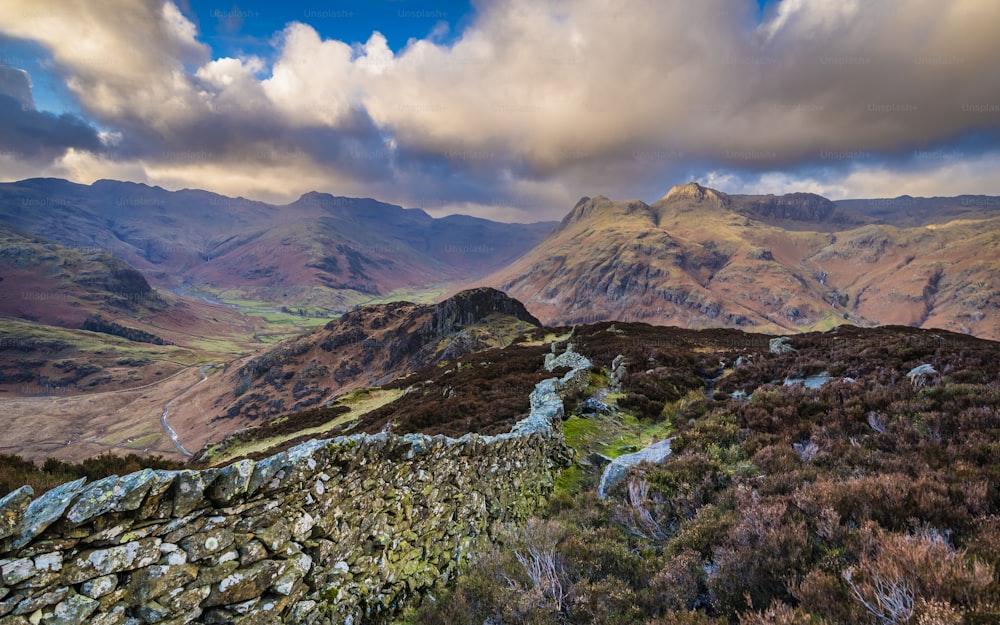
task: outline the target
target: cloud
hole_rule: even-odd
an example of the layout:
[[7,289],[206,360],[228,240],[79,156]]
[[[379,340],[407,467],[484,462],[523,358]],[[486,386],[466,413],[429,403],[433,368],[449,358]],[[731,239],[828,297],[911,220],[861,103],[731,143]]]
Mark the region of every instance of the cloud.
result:
[[[148,182],[208,187],[222,192],[292,197],[312,188],[370,195],[407,204],[407,198],[435,200],[436,210],[504,208],[514,216],[560,217],[581,194],[657,198],[676,181],[712,179],[742,187],[825,189],[837,195],[900,187],[898,194],[956,179],[983,190],[982,162],[992,162],[1000,120],[1000,83],[995,70],[1000,36],[1000,3],[989,0],[848,0],[781,0],[760,24],[753,0],[499,0],[481,3],[472,22],[448,44],[438,36],[413,40],[395,54],[377,31],[360,46],[322,37],[312,26],[292,21],[274,36],[270,58],[213,58],[194,25],[173,3],[150,0],[8,0],[16,20],[0,18],[1,34],[35,40],[46,47],[86,114],[122,136],[114,155],[88,157],[74,153],[75,172],[96,172],[113,161],[139,163]],[[956,158],[927,156],[952,151]]]
[[31,91],[31,84],[30,77],[27,72],[21,69],[0,65],[0,94],[13,98],[22,109],[34,109],[35,106]]
[[5,152],[6,160],[26,162],[32,166],[48,163],[66,152],[67,148],[79,148],[96,152],[102,150],[103,146],[96,130],[81,119],[67,114],[55,115],[35,110],[30,78],[25,71],[0,65],[0,152]]

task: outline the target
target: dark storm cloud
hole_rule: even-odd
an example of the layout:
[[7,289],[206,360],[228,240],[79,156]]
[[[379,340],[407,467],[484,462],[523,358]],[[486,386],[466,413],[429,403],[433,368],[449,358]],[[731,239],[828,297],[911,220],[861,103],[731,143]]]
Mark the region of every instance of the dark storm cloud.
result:
[[102,144],[96,130],[84,121],[72,115],[56,115],[35,110],[31,92],[30,79],[24,71],[0,65],[0,150],[19,161],[49,162],[63,155],[69,147],[98,152],[102,150]]

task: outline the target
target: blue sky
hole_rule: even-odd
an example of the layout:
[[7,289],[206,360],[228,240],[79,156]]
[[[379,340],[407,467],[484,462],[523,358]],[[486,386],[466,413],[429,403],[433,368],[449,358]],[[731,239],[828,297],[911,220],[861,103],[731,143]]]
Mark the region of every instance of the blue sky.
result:
[[584,194],[655,201],[673,185],[695,180],[730,193],[812,191],[834,198],[1000,193],[1000,4],[992,0],[879,0],[485,0],[447,2],[430,0],[226,2],[187,0],[6,0],[0,10],[0,180],[53,175],[87,183],[101,177],[134,180],[171,188],[194,187],[274,201],[289,201],[309,190],[378,198],[443,214],[457,211],[513,221],[559,218]]
[[341,0],[325,2],[299,0],[279,3],[260,1],[235,3],[229,6],[216,2],[190,2],[184,9],[187,14],[195,16],[203,34],[203,39],[220,55],[234,55],[247,52],[264,53],[269,51],[269,40],[290,21],[301,21],[311,24],[323,37],[336,39],[350,43],[364,43],[376,29],[387,37],[390,47],[395,51],[402,49],[410,38],[423,38],[446,27],[447,31],[439,40],[448,41],[463,29],[473,14],[471,2],[430,0]]

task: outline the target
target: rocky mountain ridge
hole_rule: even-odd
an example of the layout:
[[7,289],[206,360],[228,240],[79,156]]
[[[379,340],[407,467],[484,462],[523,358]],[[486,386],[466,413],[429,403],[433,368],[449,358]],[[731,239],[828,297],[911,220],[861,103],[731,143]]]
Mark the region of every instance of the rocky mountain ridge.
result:
[[730,195],[693,183],[677,186],[652,205],[636,200],[614,201],[602,196],[583,198],[543,242],[509,266],[483,280],[517,298],[546,323],[572,323],[605,320],[635,320],[692,327],[724,326],[772,332],[828,328],[846,322],[864,325],[892,323],[949,329],[991,338],[1000,337],[997,311],[1000,299],[1000,209],[954,201],[933,222],[911,227],[913,219],[905,216],[893,226],[889,209],[864,215],[858,202],[836,203],[811,193],[760,196]]

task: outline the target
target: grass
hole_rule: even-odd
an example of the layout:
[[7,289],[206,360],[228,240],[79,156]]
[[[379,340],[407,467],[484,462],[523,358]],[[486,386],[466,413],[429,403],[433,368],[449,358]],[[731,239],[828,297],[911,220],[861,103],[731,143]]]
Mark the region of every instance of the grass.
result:
[[400,301],[404,301],[422,304],[427,304],[436,303],[442,300],[448,291],[448,285],[415,290],[403,289],[396,289],[384,295],[367,298],[359,298],[358,304],[366,305],[375,304],[382,304]]
[[126,447],[136,449],[144,449],[150,447],[155,442],[163,436],[163,432],[159,432],[146,435],[125,444]]
[[525,341],[521,343],[526,346],[536,346],[547,345],[559,341],[563,341],[571,337],[571,331],[562,334],[558,334],[550,332],[545,334],[541,339],[535,340],[533,338],[533,334],[527,333]]
[[[249,441],[241,441],[230,445],[221,453],[217,451],[219,446],[215,446],[209,450],[210,463],[214,466],[218,466],[241,457],[260,453],[283,444],[294,438],[313,436],[320,436],[337,426],[354,421],[365,414],[382,407],[398,399],[405,392],[400,389],[390,389],[370,388],[352,391],[332,402],[329,406],[344,406],[350,408],[349,412],[340,415],[323,424],[281,435],[254,439]],[[288,417],[279,417],[272,420],[269,425],[279,425]]]
[[118,337],[81,330],[77,330],[37,324],[28,321],[0,320],[0,340],[10,341],[14,344],[26,346],[25,352],[38,351],[51,355],[55,353],[72,353],[76,359],[99,357],[103,359],[134,358],[148,358],[155,361],[164,361],[185,366],[189,366],[205,362],[206,358],[195,350],[182,347],[165,345],[161,346],[134,342]]

